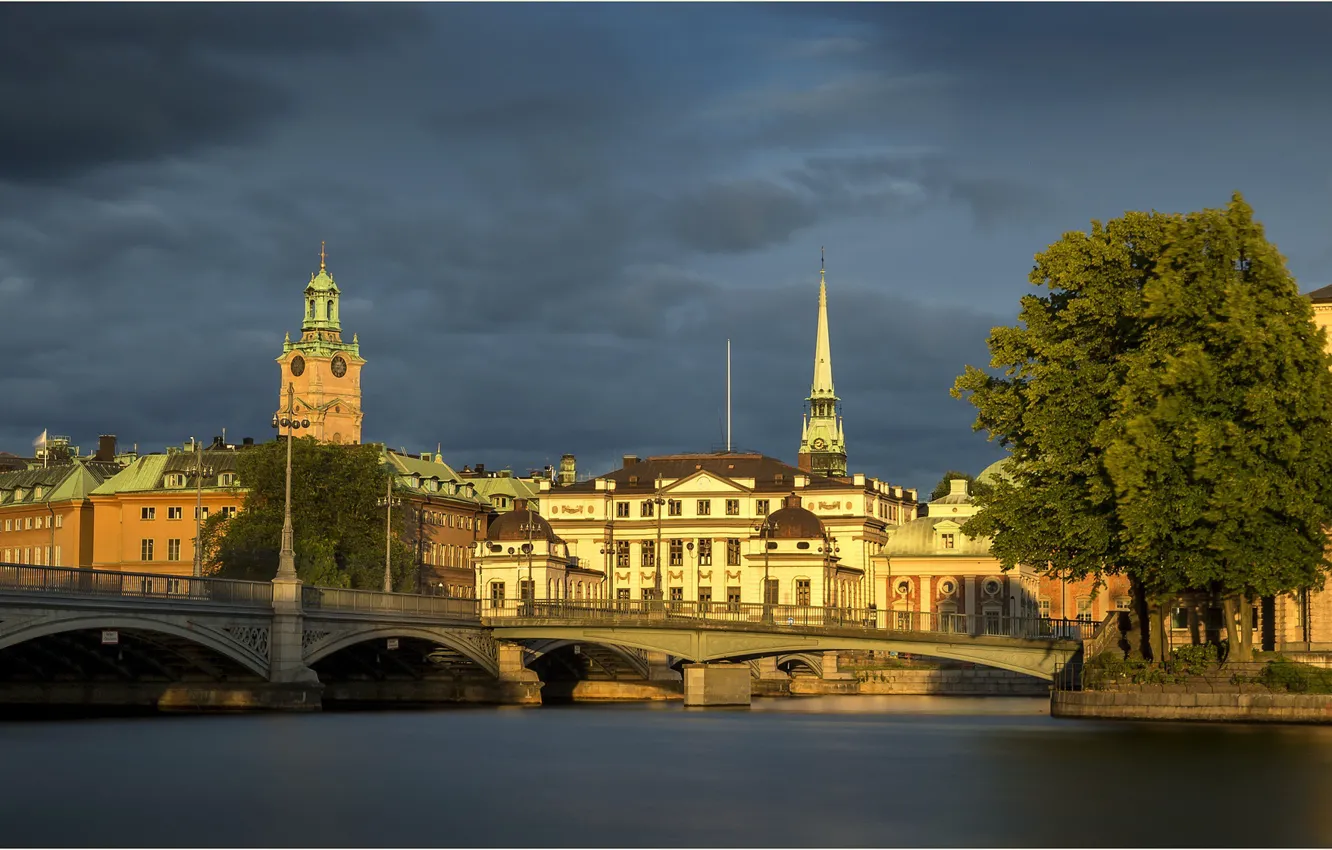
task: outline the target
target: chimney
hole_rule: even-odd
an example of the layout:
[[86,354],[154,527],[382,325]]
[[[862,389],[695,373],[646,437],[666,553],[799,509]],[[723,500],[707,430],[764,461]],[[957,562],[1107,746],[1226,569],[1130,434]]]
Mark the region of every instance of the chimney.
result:
[[253,447],[254,443],[254,439],[251,437],[244,437],[242,441],[242,447]]
[[960,495],[965,497],[969,495],[968,488],[968,482],[964,479],[950,479],[950,496]]
[[627,454],[623,456],[623,467],[621,468],[627,469],[634,466],[639,462],[639,458],[635,455]]
[[95,456],[96,460],[104,462],[113,462],[116,454],[116,439],[115,435],[100,435],[97,450]]
[[485,474],[485,464],[478,463],[475,467],[475,471],[478,476]]
[[576,480],[576,462],[575,455],[571,454],[564,454],[560,462],[557,482],[562,486],[574,484]]
[[784,508],[797,508],[801,507],[801,497],[794,493],[784,497]]

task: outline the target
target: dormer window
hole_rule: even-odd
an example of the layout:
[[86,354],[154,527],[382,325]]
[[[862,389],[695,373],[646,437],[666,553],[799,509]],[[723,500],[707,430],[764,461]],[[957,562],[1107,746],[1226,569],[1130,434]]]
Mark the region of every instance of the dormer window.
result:
[[181,473],[168,473],[165,478],[165,486],[169,488],[183,488],[186,483],[186,476]]
[[15,489],[15,501],[22,501],[25,497],[26,493],[25,489],[20,487]]
[[34,489],[34,499],[41,500],[43,493],[43,486],[36,486]]
[[951,533],[944,533],[940,535],[941,545],[944,550],[951,550],[955,548],[955,535]]
[[219,486],[228,487],[235,486],[236,480],[236,473],[232,472],[224,472],[219,475],[218,480]]

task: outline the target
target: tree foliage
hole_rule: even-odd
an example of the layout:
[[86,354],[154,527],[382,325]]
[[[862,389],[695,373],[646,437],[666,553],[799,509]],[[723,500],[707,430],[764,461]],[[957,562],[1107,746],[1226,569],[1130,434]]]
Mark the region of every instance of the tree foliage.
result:
[[[297,438],[292,445],[292,512],[297,573],[304,583],[322,586],[382,590],[385,555],[385,509],[381,501],[387,494],[388,472],[381,466],[379,449],[372,445],[324,445],[311,438]],[[271,580],[276,573],[284,516],[286,443],[280,440],[245,450],[238,459],[238,480],[246,489],[244,505],[233,519],[210,516],[203,529],[203,551],[214,576],[252,580]],[[407,507],[393,511],[392,577],[395,590],[416,590],[414,552],[407,538]]]
[[1133,212],[1083,233],[1069,233],[1038,256],[1030,280],[1050,293],[1023,297],[1019,326],[995,328],[989,341],[995,375],[969,366],[953,387],[954,396],[967,395],[978,410],[977,425],[1012,451],[1011,482],[1001,481],[977,500],[982,510],[965,526],[966,533],[994,536],[993,552],[1007,568],[1020,562],[1042,566],[1065,580],[1127,572],[1139,598],[1201,590],[1244,598],[1318,585],[1327,566],[1324,529],[1332,523],[1332,372],[1311,309],[1246,203],[1237,194],[1227,208],[1184,215]]

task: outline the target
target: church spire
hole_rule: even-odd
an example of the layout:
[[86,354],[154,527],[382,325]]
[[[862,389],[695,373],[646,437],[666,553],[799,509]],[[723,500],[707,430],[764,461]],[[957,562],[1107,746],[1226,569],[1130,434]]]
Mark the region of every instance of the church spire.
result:
[[821,247],[821,261],[815,357],[813,379],[811,391],[811,399],[821,398],[836,399],[834,391],[831,362],[827,308],[827,298],[823,250]]
[[831,362],[829,326],[827,308],[826,273],[822,248],[814,370],[807,417],[803,417],[801,441],[798,457],[798,466],[808,471],[842,477],[848,469],[842,424],[837,412],[837,397],[834,390]]

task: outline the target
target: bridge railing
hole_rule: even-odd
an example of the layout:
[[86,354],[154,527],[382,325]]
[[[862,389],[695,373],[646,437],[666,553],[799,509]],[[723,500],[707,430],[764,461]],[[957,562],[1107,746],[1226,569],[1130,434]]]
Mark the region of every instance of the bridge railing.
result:
[[155,600],[202,602],[247,607],[272,607],[272,583],[264,582],[85,569],[8,564],[0,564],[0,593],[51,594],[66,596],[128,598]]
[[621,624],[655,621],[673,624],[751,624],[778,628],[860,630],[871,632],[900,632],[1078,641],[1091,638],[1101,624],[1087,620],[1056,620],[1040,617],[1011,617],[994,614],[958,614],[880,610],[871,608],[750,603],[647,600],[495,600],[480,600],[480,616],[485,619],[522,621],[527,624],[548,620],[572,620]]
[[302,586],[302,607],[306,609],[359,612],[376,612],[446,617],[473,620],[478,619],[477,600],[436,596],[309,586]]

